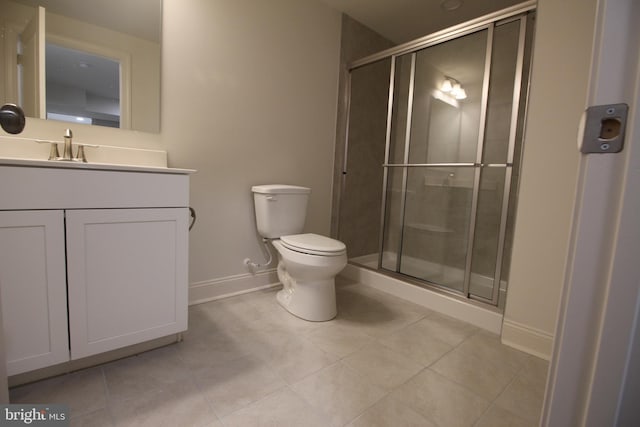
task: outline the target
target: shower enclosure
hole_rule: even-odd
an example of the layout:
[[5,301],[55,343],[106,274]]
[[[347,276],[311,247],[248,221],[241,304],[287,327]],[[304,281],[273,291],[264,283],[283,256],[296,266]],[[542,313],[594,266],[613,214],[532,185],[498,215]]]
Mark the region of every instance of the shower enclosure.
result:
[[350,65],[348,121],[338,220],[338,238],[346,243],[352,263],[403,277],[418,285],[428,286],[498,306],[502,303],[508,279],[528,80],[534,13],[531,7],[479,19],[357,61]]

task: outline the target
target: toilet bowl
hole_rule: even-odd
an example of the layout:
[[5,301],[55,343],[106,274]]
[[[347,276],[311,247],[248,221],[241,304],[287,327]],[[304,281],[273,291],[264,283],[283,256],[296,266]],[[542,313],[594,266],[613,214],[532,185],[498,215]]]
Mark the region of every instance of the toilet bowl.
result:
[[291,313],[303,319],[311,321],[325,321],[333,319],[337,313],[335,294],[335,276],[345,267],[347,262],[346,247],[342,242],[322,236],[313,234],[300,234],[302,235],[283,236],[279,239],[271,241],[278,253],[279,261],[277,271],[278,277],[284,288],[276,294],[278,303]]

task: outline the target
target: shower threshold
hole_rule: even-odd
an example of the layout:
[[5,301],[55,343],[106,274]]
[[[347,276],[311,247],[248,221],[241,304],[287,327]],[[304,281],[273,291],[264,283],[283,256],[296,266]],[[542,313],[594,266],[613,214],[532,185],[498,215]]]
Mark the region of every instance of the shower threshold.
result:
[[[383,257],[383,270],[411,278],[420,282],[424,281],[428,285],[433,285],[439,287],[443,287],[447,290],[460,291],[459,287],[454,284],[463,282],[464,276],[464,270],[460,268],[446,266],[412,257],[403,256],[402,260],[403,268],[403,272],[396,272],[390,269],[384,268],[385,264],[395,266],[397,261],[395,253],[384,252]],[[493,287],[493,278],[488,276],[472,272],[470,280],[474,287],[479,290],[478,295],[490,294]],[[368,268],[378,270],[378,253],[374,253],[349,259],[349,262],[355,264]],[[500,296],[499,301],[504,301],[507,285],[506,281],[501,280],[500,285]]]
[[[468,298],[459,292],[415,277],[382,269],[378,271],[378,254],[370,254],[364,256],[350,259],[346,268],[342,271],[341,276],[351,279],[438,312],[475,325],[494,333],[499,334],[502,328],[502,309],[494,306]],[[476,280],[480,287],[485,280],[487,289],[491,288],[491,279],[477,274]],[[500,288],[500,301],[505,301],[506,285],[503,281]],[[447,267],[449,277],[461,274],[463,272],[456,272],[454,268]],[[395,258],[395,254],[385,254],[386,256]]]

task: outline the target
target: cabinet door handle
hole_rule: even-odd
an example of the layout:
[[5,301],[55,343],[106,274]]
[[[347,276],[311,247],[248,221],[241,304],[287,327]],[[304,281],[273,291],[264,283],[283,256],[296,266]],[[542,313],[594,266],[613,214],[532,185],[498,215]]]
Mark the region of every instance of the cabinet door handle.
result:
[[192,229],[196,221],[196,213],[194,208],[190,207],[187,209],[189,209],[191,220],[189,227],[189,231]]

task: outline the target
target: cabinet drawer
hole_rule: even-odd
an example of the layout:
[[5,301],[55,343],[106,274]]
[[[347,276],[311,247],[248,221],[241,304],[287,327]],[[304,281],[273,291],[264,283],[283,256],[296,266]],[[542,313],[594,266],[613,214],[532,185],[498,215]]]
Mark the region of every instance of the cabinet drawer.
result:
[[41,168],[10,166],[0,166],[0,210],[57,209],[74,209],[180,207],[189,206],[189,176],[182,174],[89,170],[70,170],[59,168]]

